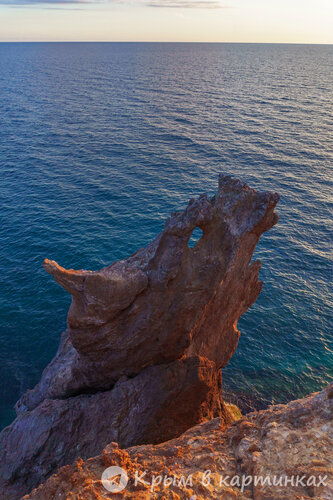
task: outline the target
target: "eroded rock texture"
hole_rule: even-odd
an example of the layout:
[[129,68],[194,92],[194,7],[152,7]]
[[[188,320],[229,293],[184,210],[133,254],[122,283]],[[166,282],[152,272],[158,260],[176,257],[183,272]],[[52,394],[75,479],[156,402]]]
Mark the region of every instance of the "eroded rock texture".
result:
[[[125,450],[119,448],[117,443],[110,443],[100,455],[84,462],[80,458],[73,465],[63,467],[59,472],[30,494],[24,500],[42,500],[54,498],[82,500],[122,499],[149,500],[205,500],[209,499],[224,500],[240,499],[245,500],[331,500],[333,496],[333,383],[326,390],[288,404],[272,406],[267,410],[250,413],[225,429],[223,420],[217,418],[194,427],[180,437],[162,444],[131,447]],[[124,468],[130,478],[126,487],[121,493],[109,493],[103,486],[101,479],[104,469],[115,465]]]
[[[139,250],[129,258],[96,272],[66,270],[53,261],[45,260],[44,267],[73,297],[68,316],[68,328],[62,337],[57,355],[45,370],[38,385],[23,396],[16,406],[18,417],[0,436],[0,473],[3,495],[10,493],[12,499],[30,491],[60,466],[69,463],[79,456],[85,459],[98,453],[111,441],[116,441],[122,446],[161,442],[179,435],[191,426],[218,415],[226,422],[230,417],[221,400],[221,384],[220,369],[227,364],[235,351],[240,333],[237,329],[237,320],[259,296],[262,284],[258,279],[260,262],[249,263],[261,234],[272,227],[279,219],[273,211],[280,197],[275,193],[255,191],[239,180],[221,176],[216,196],[210,199],[204,194],[190,201],[184,212],[174,212],[166,222],[164,230],[145,248]],[[194,248],[189,248],[188,242],[195,227],[200,227],[204,234]]]

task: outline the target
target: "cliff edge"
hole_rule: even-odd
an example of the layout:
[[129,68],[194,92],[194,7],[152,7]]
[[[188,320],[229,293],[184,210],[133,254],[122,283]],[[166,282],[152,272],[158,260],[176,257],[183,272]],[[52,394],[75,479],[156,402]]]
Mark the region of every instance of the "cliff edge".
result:
[[[117,262],[99,271],[65,269],[55,262],[45,259],[45,270],[73,297],[68,316],[68,329],[63,333],[57,354],[44,371],[37,386],[23,395],[16,405],[17,419],[0,434],[0,497],[14,499],[28,493],[64,465],[69,464],[79,457],[85,460],[100,453],[109,442],[117,442],[120,447],[159,443],[176,437],[194,425],[218,417],[226,424],[233,420],[222,398],[221,370],[230,360],[237,346],[240,333],[237,328],[237,320],[256,300],[263,285],[258,279],[261,262],[251,260],[260,236],[279,220],[274,210],[279,198],[277,193],[255,191],[239,180],[220,175],[217,194],[211,198],[204,194],[190,201],[184,211],[172,213],[163,230],[147,247],[140,249],[126,260]],[[195,228],[202,229],[202,236],[192,249],[187,245]]]
[[[209,499],[278,500],[333,500],[333,383],[326,390],[285,405],[277,405],[265,410],[248,414],[227,428],[220,418],[195,426],[180,437],[159,445],[135,446],[122,451],[116,443],[109,444],[100,455],[85,462],[79,459],[74,465],[64,467],[24,500],[70,499],[81,500],[124,499],[205,500]],[[128,477],[120,487],[125,487],[119,492],[109,492],[102,482],[103,473],[108,467],[122,467]]]

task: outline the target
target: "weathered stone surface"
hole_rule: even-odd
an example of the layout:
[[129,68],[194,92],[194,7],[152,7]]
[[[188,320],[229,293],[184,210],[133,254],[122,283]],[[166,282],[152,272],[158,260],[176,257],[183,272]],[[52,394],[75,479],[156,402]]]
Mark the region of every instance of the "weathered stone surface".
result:
[[[107,443],[114,441],[125,447],[135,444],[160,442],[162,436],[170,438],[183,432],[192,424],[222,415],[221,388],[221,375],[216,371],[214,363],[203,358],[193,357],[175,361],[164,366],[154,366],[146,368],[136,377],[132,379],[121,378],[111,391],[62,399],[46,399],[34,410],[22,414],[8,427],[2,433],[0,444],[0,467],[1,475],[0,498],[16,499],[39,484],[60,464],[71,463],[76,457],[88,458],[100,452]],[[223,411],[223,419],[229,422],[228,413]],[[220,391],[216,391],[216,386],[220,386]]]
[[[79,459],[73,465],[64,467],[28,496],[24,500],[42,500],[54,498],[72,498],[76,500],[98,500],[110,498],[143,500],[148,499],[165,499],[180,500],[194,498],[198,500],[216,499],[307,500],[332,500],[333,493],[333,384],[326,390],[288,404],[273,406],[266,410],[249,414],[228,427],[218,418],[194,427],[178,438],[156,446],[149,445],[120,449],[116,443],[110,443],[100,455],[85,462]],[[101,475],[106,468],[115,465],[124,468],[129,476],[127,487],[120,493],[110,493],[102,486]],[[162,485],[165,476],[177,479],[167,486]],[[147,483],[139,482],[135,486],[135,474],[140,475],[146,472],[142,479]],[[203,481],[203,474],[209,470],[210,483]],[[182,477],[186,480],[192,477],[192,484],[183,484]],[[254,484],[255,477],[264,479],[258,482]],[[242,476],[246,485],[242,488]],[[155,486],[151,486],[155,475]],[[159,475],[163,478],[159,485]]]
[[[62,465],[69,463],[79,456],[86,458],[101,451],[108,442],[115,440],[122,446],[151,442],[155,443],[177,436],[190,426],[218,415],[227,422],[229,416],[221,400],[221,384],[220,369],[228,363],[236,348],[239,336],[237,321],[259,295],[262,285],[258,278],[260,262],[250,263],[256,245],[262,233],[272,227],[278,219],[274,212],[279,196],[275,193],[258,193],[239,180],[220,176],[218,193],[211,199],[204,195],[190,201],[185,211],[173,213],[166,222],[164,230],[145,248],[139,250],[126,260],[118,262],[97,272],[66,270],[53,261],[45,260],[44,267],[73,297],[68,316],[68,328],[63,334],[57,355],[45,370],[38,385],[22,397],[16,406],[18,418],[0,434],[0,495],[9,493],[12,499],[29,491]],[[188,242],[195,227],[200,227],[204,234],[194,248],[189,248]]]
[[[262,284],[258,278],[261,263],[257,261],[249,265],[256,245],[262,233],[272,227],[279,219],[273,211],[280,197],[275,193],[257,192],[239,180],[221,176],[217,195],[211,200],[205,194],[190,201],[185,211],[173,213],[166,222],[164,230],[153,242],[124,261],[117,262],[98,272],[66,270],[53,261],[46,260],[44,266],[60,285],[72,294],[72,303],[68,316],[68,331],[55,360],[44,371],[41,381],[33,391],[28,391],[17,404],[17,411],[32,409],[45,398],[66,397],[90,388],[107,389],[122,376],[134,376],[147,366],[173,361],[183,356],[203,355],[216,363],[217,369],[225,366],[235,351],[239,336],[237,321],[256,299],[261,291]],[[188,246],[188,242],[195,227],[202,228],[203,236],[192,250]]]

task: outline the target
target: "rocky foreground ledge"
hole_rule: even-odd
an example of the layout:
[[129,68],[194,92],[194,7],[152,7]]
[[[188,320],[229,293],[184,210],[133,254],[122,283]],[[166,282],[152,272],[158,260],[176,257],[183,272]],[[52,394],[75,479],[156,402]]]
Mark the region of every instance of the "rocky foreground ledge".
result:
[[[129,498],[137,500],[151,499],[178,500],[236,499],[275,500],[333,500],[333,384],[326,390],[288,404],[272,406],[267,410],[251,413],[226,428],[223,420],[218,418],[191,428],[180,437],[159,445],[149,445],[132,447],[125,450],[119,448],[117,443],[110,443],[100,455],[83,462],[80,458],[72,465],[63,467],[42,485],[23,499],[28,500],[69,499],[77,500],[124,499]],[[126,485],[121,492],[111,493],[104,486],[101,479],[104,470],[113,466],[123,467],[129,479],[119,486]]]
[[[194,425],[218,417],[225,425],[233,420],[222,399],[221,384],[221,370],[230,360],[236,348],[240,334],[237,328],[237,320],[256,300],[263,284],[258,280],[260,261],[251,262],[253,253],[262,233],[270,229],[279,220],[274,210],[279,198],[278,194],[253,190],[239,180],[220,175],[218,190],[213,199],[203,195],[191,200],[184,212],[174,212],[166,222],[164,229],[147,247],[139,250],[127,259],[113,264],[99,271],[67,270],[53,261],[45,260],[44,267],[62,287],[72,295],[72,303],[68,315],[68,327],[62,336],[59,349],[55,357],[46,368],[37,386],[23,395],[16,407],[17,419],[0,434],[0,498],[14,500],[30,492],[64,465],[70,464],[79,457],[84,460],[97,455],[112,441],[124,448],[145,444],[156,444],[177,437]],[[193,249],[187,246],[192,233],[198,226],[204,233]]]

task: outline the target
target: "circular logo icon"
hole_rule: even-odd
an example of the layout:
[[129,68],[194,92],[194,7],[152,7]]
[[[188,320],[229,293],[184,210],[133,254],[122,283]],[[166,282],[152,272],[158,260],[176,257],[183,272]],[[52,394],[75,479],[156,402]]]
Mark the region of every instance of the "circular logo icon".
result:
[[125,470],[120,467],[116,466],[112,466],[106,469],[105,469],[102,475],[102,483],[105,489],[112,493],[116,493],[122,491],[127,486],[128,480],[128,476]]

